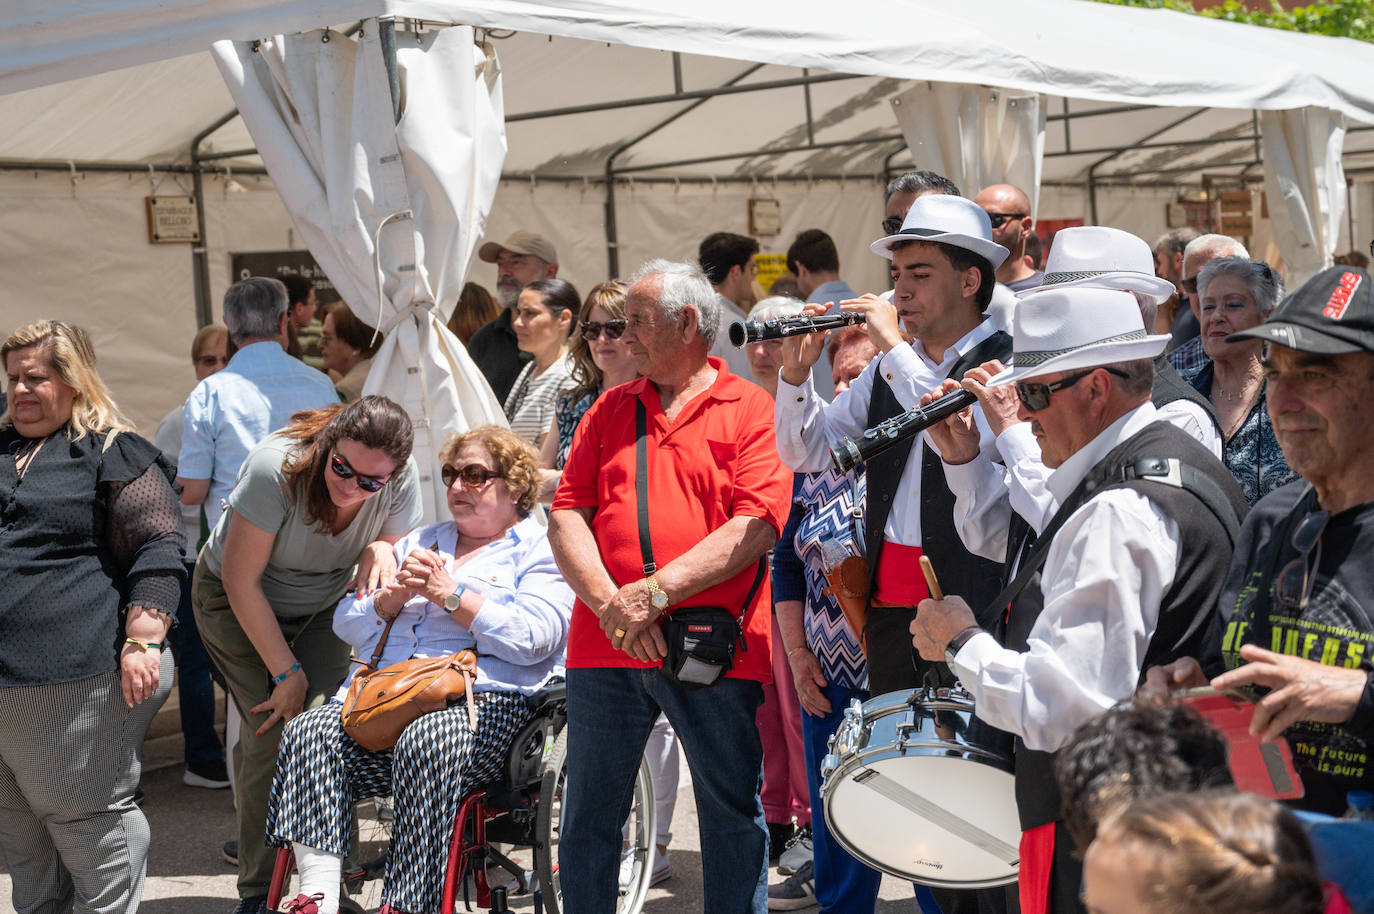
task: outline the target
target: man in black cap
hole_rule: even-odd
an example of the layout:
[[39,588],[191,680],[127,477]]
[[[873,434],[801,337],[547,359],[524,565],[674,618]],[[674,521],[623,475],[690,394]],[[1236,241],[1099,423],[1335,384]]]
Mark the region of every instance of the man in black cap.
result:
[[1227,338],[1260,338],[1267,343],[1264,359],[1269,414],[1287,462],[1302,478],[1274,491],[1254,505],[1238,536],[1231,568],[1219,605],[1221,623],[1201,663],[1189,658],[1149,671],[1146,689],[1161,697],[1165,689],[1207,684],[1205,670],[1216,688],[1261,687],[1251,731],[1269,739],[1285,734],[1306,791],[1298,806],[1337,815],[1346,809],[1346,791],[1374,788],[1374,583],[1374,476],[1368,461],[1374,450],[1374,424],[1369,421],[1368,404],[1374,401],[1374,284],[1364,269],[1336,266],[1317,274],[1274,310],[1265,323]]

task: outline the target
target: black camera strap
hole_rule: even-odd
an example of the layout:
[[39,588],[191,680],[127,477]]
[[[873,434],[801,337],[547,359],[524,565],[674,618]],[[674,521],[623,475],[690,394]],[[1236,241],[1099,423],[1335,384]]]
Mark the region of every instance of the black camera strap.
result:
[[[636,484],[638,532],[644,572],[646,577],[656,572],[649,529],[648,506],[647,425],[647,413],[642,399],[636,399]],[[743,646],[743,617],[752,604],[763,579],[766,568],[766,557],[760,557],[755,576],[737,619],[740,630],[740,641]]]

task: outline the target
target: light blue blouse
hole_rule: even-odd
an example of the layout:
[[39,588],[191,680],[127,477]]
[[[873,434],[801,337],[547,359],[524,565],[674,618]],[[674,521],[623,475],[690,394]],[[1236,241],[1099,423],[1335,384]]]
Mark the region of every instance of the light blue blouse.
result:
[[[547,538],[546,528],[533,518],[526,518],[509,530],[503,538],[485,546],[465,564],[450,573],[456,582],[486,598],[470,628],[459,625],[444,609],[417,595],[403,606],[391,630],[380,662],[382,667],[413,658],[439,657],[465,649],[475,649],[479,655],[475,691],[515,691],[533,695],[552,675],[563,675],[569,626],[574,596],[556,565]],[[386,624],[374,610],[373,597],[358,599],[350,593],[336,608],[333,625],[336,635],[355,647],[355,657],[369,659]],[[417,528],[394,546],[398,565],[417,546],[432,548],[448,563],[452,562],[457,536],[455,523],[448,521]],[[352,679],[351,673],[335,698],[342,700]]]

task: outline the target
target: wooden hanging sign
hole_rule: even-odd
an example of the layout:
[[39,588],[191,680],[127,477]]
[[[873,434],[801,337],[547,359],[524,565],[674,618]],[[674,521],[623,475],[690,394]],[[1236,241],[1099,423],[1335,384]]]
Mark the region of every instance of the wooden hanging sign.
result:
[[147,211],[149,239],[150,243],[197,243],[201,241],[197,200],[192,195],[159,195],[145,197]]

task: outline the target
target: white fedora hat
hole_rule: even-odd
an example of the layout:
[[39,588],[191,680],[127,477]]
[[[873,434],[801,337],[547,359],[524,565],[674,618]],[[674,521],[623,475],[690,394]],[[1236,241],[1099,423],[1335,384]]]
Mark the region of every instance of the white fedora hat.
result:
[[954,246],[974,253],[988,260],[995,271],[1009,255],[1009,251],[992,240],[990,220],[984,210],[967,198],[944,194],[925,194],[917,199],[910,208],[898,233],[881,238],[871,244],[871,251],[891,261],[893,246],[913,241],[931,242]]
[[1163,352],[1171,335],[1147,335],[1136,299],[1124,291],[1077,287],[1045,290],[1021,299],[1016,309],[1011,366],[990,380],[989,385],[1001,385],[1054,373],[1155,357]]
[[1056,233],[1045,266],[1045,276],[1040,286],[1018,293],[1023,297],[1053,288],[1082,287],[1139,292],[1154,298],[1156,304],[1161,304],[1177,291],[1173,283],[1155,276],[1153,252],[1145,241],[1130,233],[1114,228],[1098,226],[1076,226],[1063,228]]

